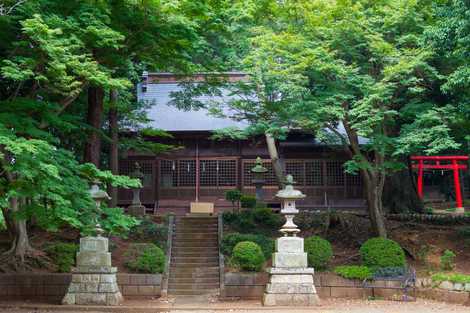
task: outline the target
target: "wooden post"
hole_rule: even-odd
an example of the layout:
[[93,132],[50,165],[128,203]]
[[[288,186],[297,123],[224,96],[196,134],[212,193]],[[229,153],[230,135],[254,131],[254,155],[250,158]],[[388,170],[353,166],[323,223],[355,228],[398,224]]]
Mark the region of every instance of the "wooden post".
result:
[[195,194],[195,202],[199,202],[199,183],[200,179],[199,166],[199,154],[198,147],[198,143],[196,140],[196,153],[195,168],[196,172],[195,183],[195,189],[196,187]]
[[418,169],[418,179],[417,183],[418,195],[422,200],[423,198],[423,160],[419,160]]
[[456,197],[456,200],[457,208],[463,208],[463,204],[461,190],[459,175],[459,171],[458,164],[456,159],[454,159],[453,161],[452,159],[453,171],[454,185]]

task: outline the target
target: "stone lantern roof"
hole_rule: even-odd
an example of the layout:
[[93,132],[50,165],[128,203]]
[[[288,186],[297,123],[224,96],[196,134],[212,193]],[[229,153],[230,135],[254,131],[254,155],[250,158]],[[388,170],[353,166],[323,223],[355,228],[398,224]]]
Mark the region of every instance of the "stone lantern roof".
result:
[[267,168],[263,166],[262,159],[259,157],[258,156],[256,160],[256,164],[252,169],[251,167],[251,172],[256,173],[265,173],[269,170]]
[[107,193],[106,191],[100,189],[98,185],[98,182],[95,181],[91,187],[89,192],[90,192],[91,197],[96,201],[110,200],[111,198]]

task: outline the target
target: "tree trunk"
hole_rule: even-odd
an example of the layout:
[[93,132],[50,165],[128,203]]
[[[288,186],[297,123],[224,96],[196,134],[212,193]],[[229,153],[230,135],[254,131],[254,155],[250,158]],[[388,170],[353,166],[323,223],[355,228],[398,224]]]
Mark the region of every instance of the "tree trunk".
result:
[[393,213],[416,212],[423,213],[423,203],[417,193],[416,187],[413,181],[413,177],[408,169],[404,169],[393,174],[387,178],[387,183],[384,189],[383,204],[387,212]]
[[84,161],[92,163],[99,168],[100,160],[101,144],[101,140],[99,132],[101,125],[103,110],[104,90],[99,87],[88,87],[88,105],[87,122],[93,129],[90,134],[87,142],[85,148],[85,152]]
[[[118,142],[119,138],[118,133],[118,107],[117,109],[118,94],[117,90],[113,89],[110,93],[110,100],[109,117],[108,115],[109,123],[109,131],[111,140],[110,147],[109,158],[110,170],[113,174],[117,175],[119,170],[118,165]],[[118,198],[117,188],[110,185],[109,184],[108,191],[111,198],[110,203],[111,207],[117,207],[117,196]]]
[[371,225],[372,233],[376,236],[387,238],[387,233],[384,220],[383,211],[382,200],[383,186],[378,181],[376,174],[372,173],[368,173],[363,176],[367,177],[364,180],[366,191],[366,196],[367,204]]
[[265,133],[265,136],[269,154],[270,156],[274,172],[276,176],[278,183],[280,189],[283,189],[285,185],[285,177],[281,161],[279,157],[274,137],[271,134]]
[[13,237],[14,235],[14,224],[13,222],[8,208],[2,208],[2,213],[6,228],[7,232],[8,232],[9,236]]
[[[8,252],[13,255],[20,258],[21,262],[24,262],[25,255],[32,250],[29,241],[27,229],[26,224],[26,220],[22,219],[14,219],[14,237],[11,248]],[[19,200],[16,198],[11,198],[10,203],[10,210],[14,213],[19,211]]]
[[[387,234],[385,225],[385,221],[383,213],[382,198],[384,186],[384,174],[371,171],[364,169],[360,169],[363,177],[368,210],[371,224],[372,232],[377,236],[386,238]],[[342,122],[345,128],[348,138],[352,155],[358,157],[361,161],[376,164],[372,164],[371,168],[377,167],[373,165],[383,165],[383,157],[378,154],[376,154],[373,161],[368,160],[367,155],[362,152],[360,147],[358,134],[357,134],[356,130],[351,127],[347,115],[346,115]]]

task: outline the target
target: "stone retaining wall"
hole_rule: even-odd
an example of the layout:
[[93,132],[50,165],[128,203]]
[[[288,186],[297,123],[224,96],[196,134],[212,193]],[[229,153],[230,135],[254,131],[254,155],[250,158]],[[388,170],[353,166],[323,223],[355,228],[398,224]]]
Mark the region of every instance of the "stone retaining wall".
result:
[[[21,299],[34,299],[57,302],[63,298],[70,283],[72,275],[68,273],[61,274],[57,273],[30,273],[28,274],[0,274],[0,299],[16,300]],[[162,274],[126,274],[122,273],[117,275],[117,281],[122,295],[127,298],[146,297],[159,297],[161,293]]]
[[[369,288],[364,288],[362,282],[358,280],[349,280],[330,273],[316,273],[314,276],[314,281],[319,298],[365,298],[370,297],[393,298],[402,293],[401,290],[394,289],[401,283],[390,281],[375,281],[369,285]],[[249,299],[261,299],[265,289],[265,286],[269,278],[267,273],[225,273],[225,290],[222,296],[226,298]]]

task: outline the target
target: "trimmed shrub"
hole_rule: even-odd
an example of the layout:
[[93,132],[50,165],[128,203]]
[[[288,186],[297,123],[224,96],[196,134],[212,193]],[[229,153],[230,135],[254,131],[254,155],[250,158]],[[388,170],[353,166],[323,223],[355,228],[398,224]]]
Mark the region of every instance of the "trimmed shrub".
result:
[[322,270],[326,269],[330,260],[333,255],[333,251],[330,242],[318,236],[311,236],[313,237],[306,238],[304,242],[305,248],[306,253],[307,251],[308,257],[308,262],[309,266],[316,268],[314,269]]
[[264,225],[268,227],[276,228],[277,229],[281,227],[283,223],[283,219],[280,215],[273,212],[272,209],[265,207],[258,207],[253,210],[253,218],[255,223],[257,224]]
[[155,223],[151,218],[145,217],[141,220],[139,225],[133,227],[130,233],[130,238],[135,241],[142,242],[151,242],[155,243],[159,247],[165,248],[167,239],[168,232],[168,228],[165,224],[161,223]]
[[224,255],[231,256],[234,248],[238,243],[245,241],[250,241],[255,243],[260,246],[263,253],[265,259],[270,259],[272,254],[274,250],[274,240],[268,237],[261,235],[249,234],[232,233],[224,235],[221,244],[221,250]]
[[232,262],[237,265],[243,270],[250,271],[260,271],[265,261],[265,258],[261,249],[260,246],[253,242],[249,241],[242,241],[237,244],[234,248],[232,254]]
[[78,250],[78,245],[74,243],[64,243],[60,242],[58,243],[53,243],[49,245],[45,248],[45,252],[52,258],[57,266],[57,271],[63,273],[70,272],[72,267],[75,263],[75,257]]
[[254,209],[256,206],[257,201],[255,196],[249,195],[242,195],[240,199],[241,207],[245,209]]
[[375,271],[377,268],[394,267],[404,267],[406,263],[405,253],[398,243],[392,240],[378,237],[376,238],[372,238],[368,240],[361,246],[360,251],[361,257],[364,264],[369,267]]
[[165,266],[165,254],[162,249],[154,244],[149,243],[131,244],[125,254],[126,259],[125,263],[126,267],[132,271],[136,272],[145,273],[163,273]]
[[232,189],[234,190],[227,190],[224,195],[226,200],[231,202],[234,208],[235,208],[235,205],[240,202],[242,195],[241,191],[237,189]]
[[453,251],[449,250],[445,250],[443,254],[440,258],[440,266],[441,270],[448,271],[453,270],[455,266],[455,259],[456,255]]
[[365,266],[351,265],[349,266],[339,266],[334,269],[334,272],[340,276],[347,279],[357,279],[361,280],[368,279],[372,278],[372,273],[369,268]]
[[227,212],[223,213],[223,217],[224,225],[229,227],[230,230],[242,233],[257,233],[270,235],[277,231],[283,223],[283,217],[266,207],[260,206],[252,210],[244,210],[238,213]]

